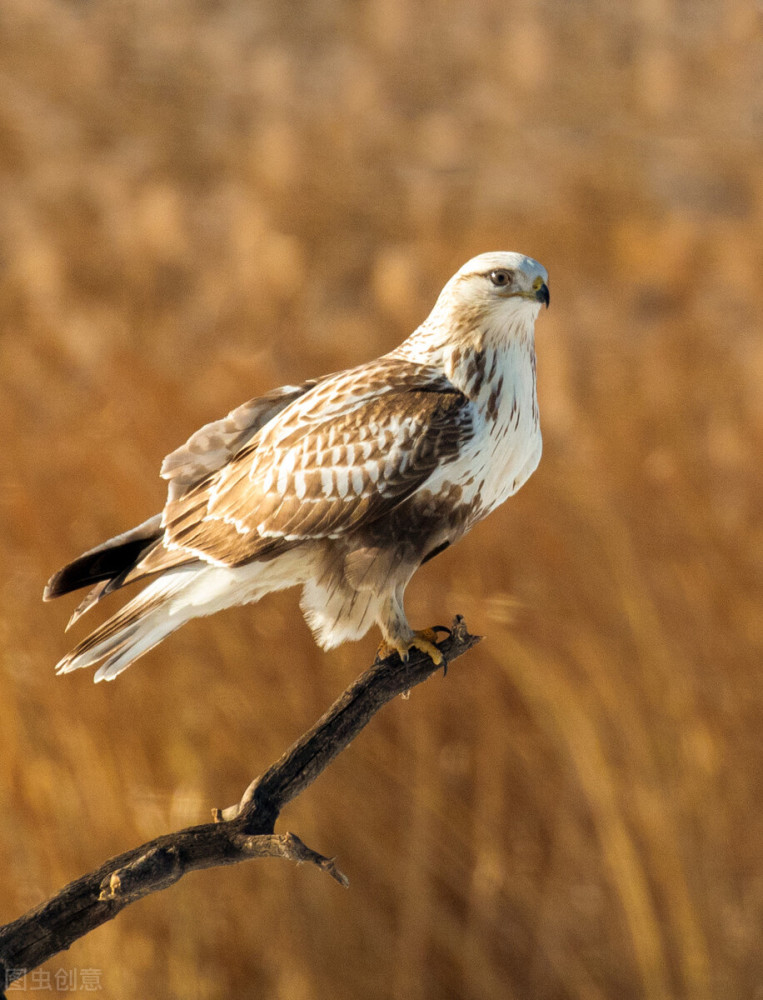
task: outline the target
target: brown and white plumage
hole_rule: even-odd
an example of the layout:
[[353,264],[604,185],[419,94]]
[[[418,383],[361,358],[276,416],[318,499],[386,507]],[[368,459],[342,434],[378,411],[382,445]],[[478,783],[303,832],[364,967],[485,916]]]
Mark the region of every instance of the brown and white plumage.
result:
[[297,386],[287,386],[244,404],[222,420],[205,426],[163,461],[162,475],[170,483],[164,512],[81,556],[50,579],[44,596],[47,600],[89,584],[94,586],[73,615],[72,622],[110,592],[128,583],[154,577],[137,596],[69,653],[58,665],[59,673],[99,664],[95,680],[111,679],[186,621],[233,605],[256,601],[271,591],[302,584],[302,610],[318,641],[325,649],[362,636],[376,621],[388,646],[404,653],[414,645],[438,656],[430,640],[410,628],[403,609],[403,592],[420,564],[455,541],[522,485],[538,465],[541,447],[535,380],[534,323],[542,302],[548,304],[547,273],[536,261],[514,252],[482,254],[467,263],[445,286],[430,316],[399,348],[373,362]]

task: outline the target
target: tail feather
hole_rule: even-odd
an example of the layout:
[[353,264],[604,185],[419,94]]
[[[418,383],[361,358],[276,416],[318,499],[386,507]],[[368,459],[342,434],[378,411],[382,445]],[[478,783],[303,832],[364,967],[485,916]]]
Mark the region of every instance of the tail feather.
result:
[[[132,600],[83,640],[56,665],[56,673],[67,673],[84,667],[98,667],[93,680],[112,680],[133,662],[191,619],[212,614],[225,608],[258,601],[267,593],[305,583],[311,564],[301,553],[288,552],[278,558],[261,562],[256,561],[234,568],[209,565],[198,560],[171,567],[145,586]],[[102,595],[99,583],[75,613],[77,617]]]
[[101,664],[94,677],[95,681],[112,680],[136,659],[151,649],[198,612],[191,608],[186,609],[186,614],[172,607],[173,600],[188,585],[190,573],[177,572],[164,575],[150,584],[132,600],[81,642],[56,665],[56,673],[67,673],[77,669]]
[[129,572],[145,553],[163,534],[161,514],[157,514],[137,527],[115,537],[83,554],[53,575],[45,587],[43,599],[48,601],[67,593],[89,585],[106,582],[102,588],[94,589],[75,613],[75,619],[107,593],[119,587]]
[[67,632],[80,618],[106,595],[111,580],[105,580],[98,583],[90,590],[82,601],[77,606],[71,616],[65,628]]

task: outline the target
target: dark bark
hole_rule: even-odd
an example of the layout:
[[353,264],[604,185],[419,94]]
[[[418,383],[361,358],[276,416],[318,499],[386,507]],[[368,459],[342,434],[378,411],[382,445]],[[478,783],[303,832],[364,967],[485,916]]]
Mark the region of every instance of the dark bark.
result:
[[215,821],[168,834],[113,858],[94,871],[69,884],[49,900],[0,929],[0,990],[69,946],[93,929],[115,917],[124,907],[149,894],[169,887],[189,872],[266,856],[316,864],[345,887],[349,882],[331,859],[314,852],[292,833],[274,834],[274,826],[283,807],[311,784],[386,702],[420,683],[475,645],[480,638],[469,634],[460,615],[454,621],[451,634],[439,645],[445,662],[437,667],[428,656],[414,649],[407,664],[395,655],[374,665],[359,677],[317,722],[276,763],[251,783],[237,805],[213,812]]

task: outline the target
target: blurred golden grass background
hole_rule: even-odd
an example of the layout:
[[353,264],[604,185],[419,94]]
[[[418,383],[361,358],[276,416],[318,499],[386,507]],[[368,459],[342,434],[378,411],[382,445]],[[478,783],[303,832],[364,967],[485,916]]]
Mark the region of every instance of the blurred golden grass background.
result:
[[353,883],[346,893],[318,872],[271,861],[204,873],[137,905],[48,964],[48,970],[98,968],[104,995],[122,998],[514,998],[596,1000],[763,997],[761,446],[763,442],[761,47],[759,15],[752,4],[641,0],[633,4],[414,0],[294,2],[187,0],[5,0],[0,18],[0,604],[2,920],[9,920],[110,855],[231,804],[372,658],[376,637],[325,655],[314,646],[291,593],[189,625],[112,684],[93,687],[89,673],[54,680],[51,667],[70,644],[61,631],[75,602],[39,603],[46,576],[74,555],[156,512],[163,500],[159,460],[195,429],[260,391],[365,360],[393,347],[425,316],[442,284],[471,255],[491,249],[521,249],[549,267],[553,305],[539,320],[537,344],[544,461],[525,489],[459,546],[424,568],[408,592],[411,620],[425,625],[460,611],[487,640],[449,673],[390,706],[280,822],[339,861]]

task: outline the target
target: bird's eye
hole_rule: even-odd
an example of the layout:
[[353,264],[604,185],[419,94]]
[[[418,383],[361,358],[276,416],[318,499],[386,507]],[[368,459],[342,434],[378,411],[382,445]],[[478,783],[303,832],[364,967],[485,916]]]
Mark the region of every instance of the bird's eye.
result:
[[508,285],[512,282],[513,274],[511,271],[504,269],[498,269],[490,272],[489,274],[489,278],[492,284],[497,287],[503,287]]

